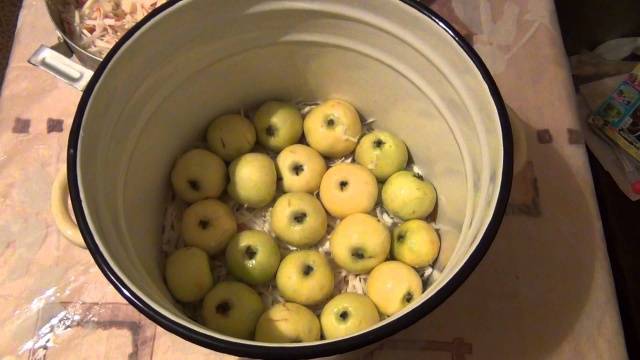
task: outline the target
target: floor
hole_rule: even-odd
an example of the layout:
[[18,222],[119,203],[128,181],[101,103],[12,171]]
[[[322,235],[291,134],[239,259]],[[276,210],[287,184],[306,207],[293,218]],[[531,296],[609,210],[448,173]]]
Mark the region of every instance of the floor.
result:
[[[640,275],[640,261],[636,260],[640,251],[640,202],[635,203],[628,200],[594,157],[590,153],[590,158],[596,191],[601,212],[623,323],[630,358],[640,358],[640,286],[637,286]],[[567,52],[571,55],[590,50],[606,40],[626,36],[640,35],[640,23],[637,19],[640,12],[640,0],[555,0]],[[23,0],[0,0],[0,86],[3,82],[4,73],[10,52],[18,11]]]
[[[640,277],[640,263],[637,259],[640,253],[640,201],[632,202],[620,191],[615,182],[593,155],[589,152],[589,158],[604,229],[622,319],[629,358],[634,359],[640,358],[640,287],[637,282]],[[556,6],[566,50],[569,56],[590,50],[607,40],[629,36],[640,36],[640,23],[638,19],[640,12],[640,0],[556,0]]]
[[4,77],[4,70],[7,66],[13,40],[13,36],[18,18],[18,14],[22,1],[23,0],[0,0],[0,86],[2,85]]

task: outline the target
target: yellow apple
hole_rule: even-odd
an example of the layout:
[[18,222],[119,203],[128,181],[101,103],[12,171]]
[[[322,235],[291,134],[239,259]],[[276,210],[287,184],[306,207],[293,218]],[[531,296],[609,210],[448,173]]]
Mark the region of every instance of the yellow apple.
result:
[[413,219],[403,223],[393,230],[393,245],[392,247],[394,258],[414,267],[424,267],[432,264],[438,255],[440,246],[440,241],[437,233],[430,224],[422,220]]
[[165,266],[165,277],[168,289],[175,299],[184,302],[194,302],[202,299],[211,288],[214,282],[210,267],[208,255],[202,250],[194,247],[185,247],[175,251],[167,258]]
[[404,220],[424,218],[428,216],[433,210],[436,204],[437,195],[434,186],[428,181],[409,171],[399,171],[387,179],[383,186],[382,193],[382,202],[384,207],[392,214]]
[[284,258],[279,267],[276,276],[276,284],[279,291],[284,299],[304,305],[315,305],[325,300],[331,295],[334,285],[334,276],[331,267],[323,254],[314,250],[298,250],[290,253]]
[[355,108],[350,104],[345,101],[339,100],[328,100],[311,110],[304,120],[304,132],[306,139],[310,146],[326,157],[335,158],[339,158],[350,153],[355,149],[358,139],[362,132],[362,128],[359,116]]
[[354,293],[342,293],[330,300],[323,308],[320,317],[321,326],[324,337],[328,340],[348,336],[369,328],[380,321],[378,310],[373,302],[366,296]]
[[232,210],[225,204],[215,199],[206,199],[193,204],[184,211],[182,220],[181,229],[182,236],[186,245],[197,247],[205,251],[210,255],[214,255],[222,250],[237,230],[237,224]]
[[327,215],[320,201],[312,195],[302,192],[296,192],[294,193],[287,193],[279,197],[272,209],[271,214],[271,228],[278,238],[291,245],[298,247],[306,247],[314,245],[324,237],[327,227]]
[[242,283],[233,281],[227,281],[217,284],[206,296],[203,302],[201,311],[205,326],[220,333],[230,336],[243,339],[252,339],[254,335],[257,322],[264,310],[261,298],[252,288]]
[[226,161],[231,161],[244,154],[248,153],[253,147],[256,141],[256,133],[253,124],[247,119],[241,115],[235,114],[221,116],[215,119],[208,127],[206,136],[208,145],[212,151]]
[[200,149],[194,149],[184,154],[177,160],[171,173],[171,180],[174,190],[178,197],[185,201],[192,203],[207,198],[216,198],[223,192],[226,185],[226,179],[227,171],[224,162],[216,155],[206,150]]
[[229,168],[230,181],[227,189],[230,196],[238,202],[253,208],[258,208],[266,206],[275,197],[276,189],[277,176],[274,163],[270,157],[264,154],[258,153],[248,153],[240,157],[232,162]]
[[330,214],[336,217],[342,218],[355,213],[366,213],[371,211],[374,207],[377,199],[378,191],[376,179],[372,173],[361,165],[349,163],[342,163],[332,167],[327,171],[322,179],[320,187],[320,198],[324,206]]
[[319,189],[321,180],[327,169],[324,158],[315,150],[308,146],[300,144],[295,144],[285,148],[278,156],[276,160],[279,172],[282,177],[284,192],[306,192],[312,194]]
[[350,215],[342,220],[336,227],[330,239],[331,254],[337,264],[341,267],[350,272],[359,274],[366,273],[385,260],[389,253],[391,241],[389,231],[386,226],[379,222],[377,218],[367,214],[358,213]]
[[277,343],[297,343],[317,341],[320,340],[321,331],[319,321],[315,314],[305,307],[295,303],[280,303],[273,306],[261,316],[257,323],[255,340],[260,342]]
[[276,101],[268,101],[261,106],[257,111],[254,120],[257,136],[259,143],[268,149],[278,152],[288,146],[297,143],[302,134],[303,130],[303,119],[298,109],[294,106],[290,104]]
[[399,261],[387,261],[375,267],[371,272],[367,280],[366,289],[367,295],[376,305],[379,311],[384,314],[390,316],[400,311],[406,306],[412,302],[417,300],[422,293],[422,281],[416,271],[411,267]]
[[359,142],[355,151],[355,156],[356,162],[371,170],[379,181],[383,181],[396,172],[405,168],[408,160],[408,153],[407,148],[404,142],[392,133],[384,131],[376,130],[364,136]]

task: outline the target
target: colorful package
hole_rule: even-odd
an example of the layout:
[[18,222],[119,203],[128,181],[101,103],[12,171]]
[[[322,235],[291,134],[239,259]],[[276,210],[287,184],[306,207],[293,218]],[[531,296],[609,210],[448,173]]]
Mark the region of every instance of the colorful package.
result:
[[635,68],[594,113],[589,122],[596,132],[603,136],[608,140],[616,144],[638,161],[640,161],[640,65]]

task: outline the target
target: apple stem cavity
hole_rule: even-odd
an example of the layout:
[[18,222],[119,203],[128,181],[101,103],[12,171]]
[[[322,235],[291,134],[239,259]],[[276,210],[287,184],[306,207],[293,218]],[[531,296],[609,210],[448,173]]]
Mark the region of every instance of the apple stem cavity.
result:
[[405,232],[401,232],[398,234],[397,241],[400,242],[404,241],[406,237],[406,233]]
[[245,257],[249,260],[253,260],[257,254],[257,252],[253,247],[249,246],[248,245],[245,249]]
[[385,146],[385,142],[381,139],[377,139],[373,142],[374,148],[380,149],[378,148],[381,148],[384,144]]
[[297,176],[299,176],[304,170],[304,166],[301,164],[295,163],[291,168],[292,172]]
[[270,137],[271,137],[275,136],[276,132],[276,128],[274,126],[270,125],[269,124],[265,130],[266,134]]
[[198,181],[196,180],[190,179],[187,181],[192,190],[197,191],[195,192],[200,191],[200,185]]
[[349,312],[345,310],[344,310],[339,313],[339,315],[340,319],[344,321],[346,321],[349,317]]
[[344,180],[343,180],[339,182],[340,190],[340,191],[344,191],[348,186],[349,185],[348,181]]
[[225,316],[230,312],[231,308],[231,306],[229,302],[228,301],[224,301],[216,305],[215,311],[219,314]]
[[305,221],[307,217],[307,214],[304,212],[299,212],[294,214],[293,219],[297,224],[303,224]]
[[210,221],[207,219],[200,219],[198,223],[199,227],[203,230],[206,230],[210,225]]
[[362,249],[358,248],[354,249],[353,249],[351,253],[352,257],[356,258],[357,259],[361,260],[365,258],[365,255]]
[[309,276],[314,270],[315,269],[311,266],[307,264],[305,264],[303,269],[303,273],[305,276]]
[[331,117],[327,119],[326,124],[328,128],[332,128],[337,124],[335,124],[336,122],[334,118]]
[[403,298],[404,302],[408,304],[409,303],[413,300],[413,294],[411,292],[407,292],[404,296]]

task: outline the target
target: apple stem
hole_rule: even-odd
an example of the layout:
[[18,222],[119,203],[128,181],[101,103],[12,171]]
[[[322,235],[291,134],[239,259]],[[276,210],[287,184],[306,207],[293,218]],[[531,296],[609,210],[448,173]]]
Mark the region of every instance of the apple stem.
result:
[[245,256],[250,260],[254,259],[257,253],[257,252],[253,247],[249,246],[247,246],[245,250]]
[[305,220],[307,216],[307,214],[303,212],[298,213],[294,214],[293,218],[296,223],[298,224],[302,224]]
[[200,190],[200,186],[198,181],[196,180],[190,179],[187,181],[189,185],[194,191],[198,191]]
[[216,313],[226,316],[231,309],[231,306],[228,301],[223,301],[217,305],[215,309],[216,311]]
[[404,297],[405,304],[406,303],[410,303],[413,299],[413,294],[411,292],[407,292]]
[[205,219],[200,219],[198,223],[199,227],[204,230],[208,228],[210,224],[209,220]]
[[306,276],[310,275],[313,271],[315,269],[311,266],[307,264],[306,263],[303,270],[303,274]]

